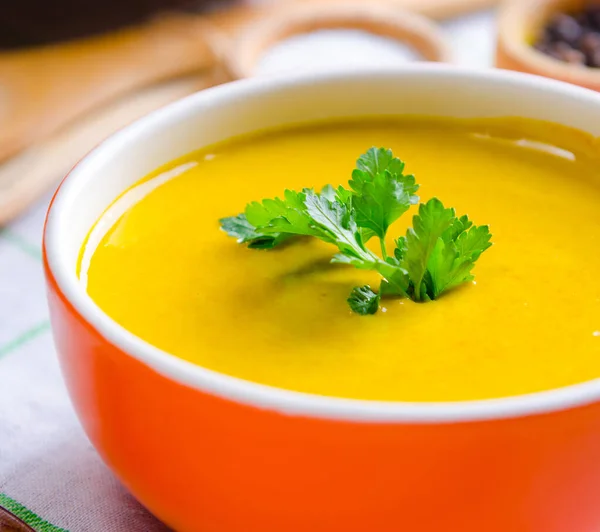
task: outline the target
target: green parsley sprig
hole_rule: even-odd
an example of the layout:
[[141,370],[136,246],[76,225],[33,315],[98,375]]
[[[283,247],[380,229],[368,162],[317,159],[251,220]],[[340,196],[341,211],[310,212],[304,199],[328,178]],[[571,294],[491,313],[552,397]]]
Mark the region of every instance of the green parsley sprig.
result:
[[[413,217],[413,226],[401,237],[396,240],[393,252],[388,255],[385,242],[389,227],[412,206],[419,202],[418,189],[414,175],[404,175],[405,162],[393,156],[391,149],[372,148],[358,158],[348,188],[327,186],[319,192],[306,188],[299,192],[286,190],[282,198],[268,199],[248,204],[244,213],[220,220],[222,229],[242,243],[253,249],[271,249],[294,237],[301,236],[314,237],[336,246],[339,252],[332,257],[332,262],[378,272],[382,278],[378,294],[368,286],[354,288],[348,300],[351,309],[361,315],[377,313],[381,297],[406,297],[418,302],[435,300],[444,292],[462,283],[473,280],[472,269],[483,252],[491,246],[489,226],[474,226],[467,216],[457,217],[453,208],[446,208],[436,197],[419,205],[418,214]],[[371,251],[365,244],[374,236],[380,240],[381,256]]]

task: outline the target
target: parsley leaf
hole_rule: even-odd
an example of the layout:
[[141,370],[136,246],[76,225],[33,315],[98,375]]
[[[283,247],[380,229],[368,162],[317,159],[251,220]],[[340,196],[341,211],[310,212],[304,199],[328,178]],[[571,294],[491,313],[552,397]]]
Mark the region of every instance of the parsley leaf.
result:
[[455,218],[454,210],[445,208],[440,200],[434,198],[419,206],[419,214],[413,217],[413,228],[408,229],[405,239],[405,248],[401,262],[409,275],[412,286],[412,296],[415,301],[421,301],[427,298],[427,292],[423,280],[427,271],[429,260],[438,240],[444,232],[451,227]]
[[[405,236],[397,238],[393,256],[386,255],[385,238],[390,225],[419,200],[415,194],[419,188],[413,175],[404,175],[404,162],[393,156],[391,150],[372,148],[359,157],[347,189],[341,186],[336,189],[327,184],[319,193],[310,188],[297,191],[285,190],[283,197],[248,203],[244,214],[220,220],[222,229],[242,243],[256,249],[270,249],[295,236],[311,236],[336,246],[339,252],[333,256],[332,262],[378,272],[382,278],[378,295],[368,286],[354,288],[348,300],[351,309],[360,314],[375,314],[381,297],[406,297],[418,302],[436,299],[445,291],[473,279],[472,270],[480,255],[491,246],[489,226],[474,226],[467,216],[457,217],[453,208],[445,208],[440,199],[434,198],[419,206],[419,210]],[[382,258],[364,245],[371,236],[378,236],[381,242]]]
[[347,300],[351,309],[355,312],[361,315],[375,314],[378,311],[380,296],[371,290],[370,286],[366,285],[361,287],[355,287],[352,291],[350,296]]
[[476,261],[483,252],[491,246],[490,240],[491,236],[488,226],[474,226],[467,231],[463,231],[451,240],[445,239],[439,239],[433,251],[428,269],[431,275],[431,283],[430,292],[433,299],[437,298],[441,293],[464,282],[472,281],[475,277],[470,273]]
[[387,150],[383,148],[372,148],[359,157],[349,185],[352,190],[352,205],[356,212],[356,224],[363,229],[363,237],[364,241],[375,235],[381,240],[383,254],[386,255],[384,240],[390,225],[409,209],[411,205],[417,203],[419,198],[415,195],[419,187],[416,183],[414,176],[402,174],[406,163],[394,157],[391,150]]
[[329,236],[331,242],[336,244],[342,254],[348,257],[369,262],[376,257],[365,248],[358,230],[354,214],[350,208],[336,199],[330,200],[323,194],[318,194],[310,190],[306,194],[306,211],[313,221],[321,226],[323,231]]
[[236,238],[238,243],[246,243],[250,249],[270,249],[289,239],[292,235],[276,234],[260,234],[253,225],[249,223],[244,213],[237,216],[219,219],[219,222],[222,228],[228,235]]
[[306,189],[301,192],[286,190],[284,194],[284,198],[266,199],[261,202],[253,202],[247,205],[245,213],[247,220],[262,234],[289,234],[322,237],[322,233],[319,228],[314,226],[310,217],[306,212],[305,202],[306,198]]
[[353,181],[357,174],[366,174],[372,178],[378,174],[387,170],[394,175],[402,175],[406,163],[395,157],[390,149],[372,147],[366,152],[359,157],[356,163],[356,170],[352,173]]
[[437,298],[445,291],[473,279],[471,271],[476,261],[484,251],[490,247],[491,236],[488,226],[473,226],[467,216],[456,217],[454,209],[447,209],[436,197],[419,206],[419,214],[413,218],[413,228],[409,228],[405,237],[398,238],[394,256],[400,265],[408,272],[410,282],[408,290],[415,301],[423,301]]
[[266,199],[261,202],[254,202],[247,205],[245,214],[247,221],[258,235],[276,235],[280,240],[283,235],[298,235],[313,236],[337,246],[345,260],[372,262],[378,258],[365,247],[356,223],[354,213],[349,204],[340,202],[333,187],[326,187],[320,194],[311,189],[305,189],[301,192],[286,190],[283,198]]
[[382,239],[386,236],[389,226],[411,207],[411,197],[404,187],[404,183],[387,171],[374,176],[373,180],[361,183],[360,192],[355,191],[356,195],[352,198],[353,206],[356,210],[357,224],[361,227],[372,230],[373,234]]

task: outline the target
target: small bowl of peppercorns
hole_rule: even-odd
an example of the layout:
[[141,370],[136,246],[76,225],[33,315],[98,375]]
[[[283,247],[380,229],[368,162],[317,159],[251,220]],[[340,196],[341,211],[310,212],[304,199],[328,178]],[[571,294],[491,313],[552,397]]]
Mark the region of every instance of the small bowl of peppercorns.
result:
[[600,91],[600,0],[507,0],[502,6],[500,14],[497,53],[497,67],[536,74],[557,79]]

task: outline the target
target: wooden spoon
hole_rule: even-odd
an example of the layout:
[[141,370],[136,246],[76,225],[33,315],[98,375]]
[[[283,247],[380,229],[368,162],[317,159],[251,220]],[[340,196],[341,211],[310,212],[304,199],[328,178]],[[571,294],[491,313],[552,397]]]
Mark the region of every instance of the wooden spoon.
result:
[[205,21],[201,17],[187,16],[172,16],[160,19],[141,27],[87,40],[0,55],[0,162],[54,132],[83,113],[118,96],[164,80],[211,67],[217,60],[206,35],[209,30]]
[[0,227],[18,215],[70,170],[77,160],[111,134],[135,120],[154,110],[195,92],[223,82],[225,78],[221,70],[201,76],[188,77],[157,85],[116,100],[95,113],[88,114],[85,119],[73,123],[57,132],[43,142],[34,143],[17,155],[0,165]]

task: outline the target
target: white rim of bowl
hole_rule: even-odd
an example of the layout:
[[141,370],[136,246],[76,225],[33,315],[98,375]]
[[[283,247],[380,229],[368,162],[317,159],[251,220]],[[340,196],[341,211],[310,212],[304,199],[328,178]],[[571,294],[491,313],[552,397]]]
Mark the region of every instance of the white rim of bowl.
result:
[[592,105],[600,105],[600,94],[572,85],[527,74],[496,70],[475,70],[440,64],[423,63],[394,68],[374,68],[351,72],[345,70],[242,80],[202,91],[152,113],[113,135],[99,145],[78,163],[62,182],[49,209],[44,235],[44,245],[48,266],[59,288],[77,312],[107,340],[127,354],[140,361],[171,380],[209,394],[235,402],[288,415],[370,423],[450,423],[513,418],[553,412],[586,405],[600,400],[600,378],[556,389],[509,397],[469,401],[441,402],[397,402],[351,399],[308,394],[256,383],[213,371],[183,360],[148,343],[119,325],[100,309],[82,288],[74,269],[61,252],[61,233],[69,228],[68,220],[64,214],[68,205],[77,195],[82,177],[94,170],[94,166],[132,142],[147,128],[156,128],[163,122],[208,99],[219,97],[229,98],[250,92],[275,91],[288,86],[383,75],[410,75],[451,76],[468,79],[489,78],[560,93],[567,97],[589,100]]

